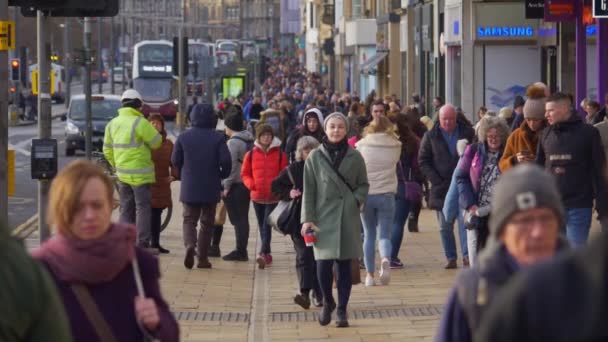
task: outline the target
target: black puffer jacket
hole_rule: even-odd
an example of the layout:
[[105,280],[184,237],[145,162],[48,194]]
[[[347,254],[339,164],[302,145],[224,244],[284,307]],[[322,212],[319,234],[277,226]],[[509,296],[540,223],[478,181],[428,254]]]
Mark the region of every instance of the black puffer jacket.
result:
[[[435,210],[442,210],[445,197],[449,188],[453,173],[457,165],[459,158],[457,154],[453,155],[450,154],[448,145],[442,135],[439,124],[435,124],[432,130],[426,133],[422,139],[419,154],[419,166],[423,174],[431,183],[429,207]],[[470,142],[473,141],[474,134],[474,130],[470,127],[463,123],[458,122],[459,136],[457,140],[466,139]]]
[[538,144],[536,162],[547,169],[555,176],[565,208],[592,208],[594,197],[596,200],[596,207],[600,218],[608,217],[607,186],[605,175],[605,156],[599,131],[594,127],[583,122],[579,115],[572,115],[568,120],[547,127],[542,134]]

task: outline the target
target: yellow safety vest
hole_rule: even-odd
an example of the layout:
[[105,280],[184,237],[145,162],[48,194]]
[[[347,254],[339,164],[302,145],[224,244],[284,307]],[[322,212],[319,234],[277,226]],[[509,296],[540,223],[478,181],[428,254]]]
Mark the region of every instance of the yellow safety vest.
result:
[[160,147],[162,143],[162,138],[160,134],[144,117],[142,113],[133,108],[125,107],[118,110],[119,115],[108,123],[105,129],[103,152],[109,163],[115,168],[117,177],[121,182],[136,186],[153,183],[155,182],[155,177],[154,166],[151,155],[151,149],[156,149]]

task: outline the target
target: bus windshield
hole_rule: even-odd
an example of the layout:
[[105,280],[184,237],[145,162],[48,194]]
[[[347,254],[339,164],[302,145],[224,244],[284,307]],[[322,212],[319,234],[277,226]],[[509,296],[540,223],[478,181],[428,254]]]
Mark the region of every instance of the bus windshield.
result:
[[165,63],[171,66],[172,62],[172,56],[173,52],[172,47],[168,45],[156,44],[147,44],[139,47],[138,55],[140,63]]
[[134,80],[134,89],[138,91],[142,95],[144,102],[148,102],[155,103],[167,101],[172,99],[172,85],[173,79],[165,79],[143,78],[139,78]]

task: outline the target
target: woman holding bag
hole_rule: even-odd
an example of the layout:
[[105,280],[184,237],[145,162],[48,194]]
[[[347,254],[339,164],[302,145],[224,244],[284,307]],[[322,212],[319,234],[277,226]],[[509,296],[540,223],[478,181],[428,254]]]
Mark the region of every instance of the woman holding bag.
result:
[[305,309],[309,309],[311,304],[310,295],[312,289],[312,294],[314,305],[318,307],[322,306],[322,296],[317,279],[316,272],[316,263],[314,256],[312,247],[307,247],[303,237],[300,233],[301,226],[300,221],[301,216],[304,169],[305,160],[307,159],[311,151],[319,146],[319,142],[312,136],[303,136],[298,140],[295,155],[296,162],[292,163],[273,180],[271,187],[273,194],[283,201],[294,201],[291,208],[291,213],[287,224],[289,233],[293,242],[296,255],[296,269],[299,281],[300,293],[294,296],[294,302]]
[[311,152],[304,165],[304,190],[302,202],[301,220],[302,224],[301,232],[303,236],[313,231],[317,234],[313,249],[317,265],[317,275],[323,296],[323,307],[319,316],[319,323],[324,326],[330,323],[332,313],[336,308],[332,290],[333,273],[332,269],[336,264],[338,298],[336,327],[348,327],[347,307],[352,287],[351,260],[361,258],[361,231],[360,210],[366,199],[369,187],[364,159],[359,152],[349,147],[346,138],[348,123],[346,117],[337,111],[325,118],[324,127],[327,136],[321,146]]
[[179,341],[178,326],[160,292],[158,260],[143,249],[135,246],[136,232],[132,225],[111,223],[113,184],[100,167],[87,161],[80,160],[71,163],[60,172],[53,181],[50,192],[48,222],[57,233],[32,253],[49,271],[61,296],[69,319],[74,341],[90,342],[99,341],[139,341],[156,339],[163,342]]

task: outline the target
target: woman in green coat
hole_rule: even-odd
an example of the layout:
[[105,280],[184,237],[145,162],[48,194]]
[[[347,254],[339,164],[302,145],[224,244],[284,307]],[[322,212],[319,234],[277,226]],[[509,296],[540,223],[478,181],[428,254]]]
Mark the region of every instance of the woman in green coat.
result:
[[317,276],[324,300],[319,319],[320,325],[327,325],[331,320],[331,315],[336,306],[332,293],[332,283],[333,279],[332,268],[336,265],[338,301],[336,326],[341,327],[348,326],[346,312],[352,286],[351,279],[351,261],[361,257],[362,253],[360,209],[365,202],[369,187],[364,160],[359,152],[349,147],[346,138],[349,123],[343,114],[337,112],[329,115],[324,122],[326,137],[320,147],[312,151],[304,166],[304,188],[301,221],[303,223],[301,232],[303,236],[312,229],[316,232],[316,241],[314,245],[314,254],[317,261]]

